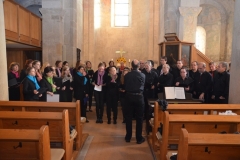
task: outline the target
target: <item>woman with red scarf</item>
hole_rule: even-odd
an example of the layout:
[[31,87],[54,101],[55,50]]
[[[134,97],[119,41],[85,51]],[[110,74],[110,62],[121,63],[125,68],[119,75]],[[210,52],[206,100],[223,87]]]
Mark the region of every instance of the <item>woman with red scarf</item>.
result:
[[119,84],[119,76],[117,74],[116,68],[117,67],[113,66],[109,68],[109,75],[106,82],[107,90],[107,112],[108,124],[111,124],[111,111],[113,111],[113,123],[116,124],[117,124],[117,120],[118,108],[117,110],[118,102]]
[[19,63],[15,62],[12,62],[10,65],[9,70],[11,71],[8,73],[9,89],[9,100],[12,101],[19,101],[20,99],[20,89],[19,85],[20,81],[20,76],[18,72],[19,70]]
[[94,86],[94,95],[96,103],[96,112],[97,118],[96,123],[103,123],[102,116],[103,116],[103,112],[104,100],[106,89],[106,80],[108,75],[107,74],[104,69],[105,69],[105,67],[103,63],[99,63],[98,68],[98,70],[94,73],[92,81],[92,85]]

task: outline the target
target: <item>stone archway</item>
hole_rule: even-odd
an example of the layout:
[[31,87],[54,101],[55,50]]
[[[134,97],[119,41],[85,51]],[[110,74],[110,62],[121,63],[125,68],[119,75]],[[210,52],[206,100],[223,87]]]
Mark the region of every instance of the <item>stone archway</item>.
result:
[[[204,6],[206,6],[211,7],[218,10],[221,19],[220,22],[221,23],[220,30],[220,34],[219,36],[220,40],[219,57],[217,61],[221,61],[226,60],[226,56],[227,40],[226,42],[227,36],[226,37],[227,27],[227,12],[225,8],[218,2],[213,0],[201,0],[200,2],[200,6],[204,8]],[[199,24],[198,24],[198,25],[202,26]]]

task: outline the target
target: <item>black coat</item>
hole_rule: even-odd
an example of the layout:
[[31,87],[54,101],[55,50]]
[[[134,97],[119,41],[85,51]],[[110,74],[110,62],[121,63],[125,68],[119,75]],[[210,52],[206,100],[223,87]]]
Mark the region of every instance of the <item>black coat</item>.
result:
[[118,95],[119,91],[120,79],[118,75],[117,79],[114,81],[116,82],[111,82],[112,79],[111,76],[108,76],[106,82],[107,94],[110,95]]
[[[20,88],[18,83],[17,85],[16,85],[9,87],[9,100],[12,101],[19,101],[20,99]],[[16,78],[16,76],[11,72],[9,72],[8,75],[8,80],[15,79],[16,79],[19,84],[20,82],[20,78]]]
[[212,89],[212,83],[213,85],[212,76],[206,71],[204,72],[203,73],[196,76],[194,80],[194,86],[193,91],[200,94],[202,93],[206,94],[205,95],[210,93]]
[[[93,77],[92,82],[94,82],[97,86],[98,82],[97,84],[98,80],[98,71],[96,71],[93,75]],[[105,74],[103,76],[103,84],[106,84],[108,76],[108,75],[105,71]],[[102,91],[106,92],[104,91],[106,91],[106,86],[102,86]]]
[[60,94],[60,101],[63,102],[72,102],[72,94],[73,90],[70,90],[70,87],[74,88],[73,87],[73,82],[70,82],[70,80],[66,80],[68,81],[63,82],[61,86],[62,89],[64,86],[65,88],[65,90],[63,90],[61,89]]
[[[40,82],[40,87],[42,88],[46,88],[46,92],[42,95],[42,98],[39,98],[43,101],[46,101],[47,100],[46,96],[47,98],[47,90],[49,92],[53,92],[53,90],[52,86],[47,80],[44,76]],[[56,84],[56,82],[54,80],[56,79],[53,78],[53,84],[57,85]],[[56,92],[54,92],[54,94],[58,94],[58,90],[56,88]],[[62,86],[58,86],[56,87],[60,87]]]
[[172,86],[173,82],[173,75],[170,73],[166,74],[167,75],[163,74],[158,77],[158,83],[159,83],[158,87],[158,91],[159,93],[164,91],[164,87],[167,87]]
[[37,89],[36,88],[34,82],[33,82],[27,78],[25,78],[23,82],[23,90],[24,100],[27,101],[35,101],[39,100],[39,99],[38,95],[35,95],[33,91]]
[[74,77],[73,85],[74,91],[74,98],[77,100],[83,101],[83,99],[86,95],[87,93],[88,95],[88,88],[87,84],[84,84],[84,82],[85,76],[79,76],[77,73]]
[[228,99],[229,93],[229,86],[230,78],[230,74],[226,72],[222,72],[224,73],[218,73],[214,75],[213,82],[213,91],[212,95],[218,96],[218,97],[222,96],[227,99]]

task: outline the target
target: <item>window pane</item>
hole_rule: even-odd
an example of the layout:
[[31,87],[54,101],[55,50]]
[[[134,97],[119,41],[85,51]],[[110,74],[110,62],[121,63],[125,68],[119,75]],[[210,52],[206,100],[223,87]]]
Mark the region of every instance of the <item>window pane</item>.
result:
[[129,16],[115,16],[115,26],[129,26]]
[[128,15],[129,13],[129,5],[127,4],[115,4],[115,15]]
[[129,0],[115,0],[115,3],[129,3]]

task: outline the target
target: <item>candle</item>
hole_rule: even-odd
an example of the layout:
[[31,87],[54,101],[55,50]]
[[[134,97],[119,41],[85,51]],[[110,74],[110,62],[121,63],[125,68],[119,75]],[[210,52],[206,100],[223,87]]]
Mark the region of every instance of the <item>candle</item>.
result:
[[114,60],[112,59],[111,59],[112,61]]
[[130,58],[129,61],[130,63]]

